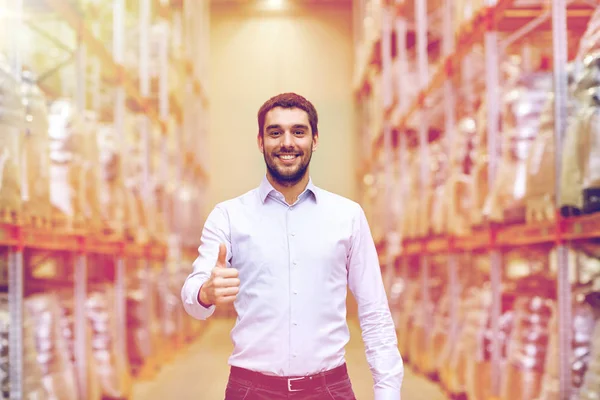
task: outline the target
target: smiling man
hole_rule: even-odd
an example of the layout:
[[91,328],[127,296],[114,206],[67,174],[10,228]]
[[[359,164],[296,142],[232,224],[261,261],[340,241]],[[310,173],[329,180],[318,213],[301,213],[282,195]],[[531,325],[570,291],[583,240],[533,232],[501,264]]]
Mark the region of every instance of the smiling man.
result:
[[203,230],[198,257],[182,289],[182,300],[187,313],[198,319],[205,319],[211,316],[217,306],[234,302],[238,317],[231,334],[235,349],[229,359],[231,370],[225,396],[225,400],[332,399],[355,399],[345,362],[345,347],[349,340],[346,312],[347,286],[352,291],[358,304],[358,314],[367,357],[373,375],[375,400],[399,400],[403,375],[403,365],[385,292],[375,247],[365,215],[359,204],[314,186],[309,174],[309,164],[319,140],[317,111],[309,101],[295,93],[284,93],[268,100],[258,111],[258,145],[266,164],[266,175],[259,187],[234,199],[218,204],[208,217]]

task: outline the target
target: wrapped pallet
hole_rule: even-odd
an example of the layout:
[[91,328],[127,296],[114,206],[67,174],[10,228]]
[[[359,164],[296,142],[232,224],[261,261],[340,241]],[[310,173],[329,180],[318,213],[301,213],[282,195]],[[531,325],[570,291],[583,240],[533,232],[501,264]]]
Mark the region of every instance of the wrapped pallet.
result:
[[103,228],[102,224],[100,196],[99,188],[100,186],[100,157],[98,139],[99,124],[96,113],[87,109],[83,114],[85,131],[83,138],[81,152],[83,158],[81,162],[82,166],[83,180],[83,187],[82,191],[84,198],[84,215],[88,229],[92,229],[98,231]]
[[472,226],[480,226],[483,222],[483,213],[486,197],[489,192],[488,162],[487,139],[487,124],[486,105],[483,101],[476,114],[476,133],[473,138],[473,142],[472,149],[470,153],[470,159],[473,160],[473,169],[470,181],[470,196],[472,207],[469,218]]
[[[477,327],[480,329],[478,335],[470,337],[472,341],[470,345],[471,356],[467,360],[467,365],[465,379],[466,385],[466,389],[469,399],[476,400],[485,400],[491,398],[492,378],[491,374],[492,366],[491,362],[493,334],[491,324],[491,307],[484,310],[485,316],[482,324]],[[513,313],[514,293],[505,290],[501,297],[501,313],[499,323],[500,330],[498,339],[500,346],[500,361],[502,367],[506,362],[507,344],[509,336],[513,327]]]
[[527,171],[527,162],[532,142],[538,134],[541,114],[548,95],[552,87],[552,76],[547,73],[533,73],[523,75],[514,86],[505,95],[503,100],[505,109],[503,113],[502,154],[496,179],[484,206],[484,214],[487,219],[498,222],[502,221],[512,223],[525,221],[525,199]]
[[[576,297],[573,306],[572,323],[572,366],[571,395],[570,399],[575,400],[579,398],[579,392],[583,383],[584,375],[587,371],[590,358],[592,336],[595,324],[600,318],[600,292],[590,292],[586,294],[580,290],[574,289],[579,293]],[[542,390],[538,400],[560,400],[559,360],[558,315],[554,314],[551,323],[551,335],[549,341]]]
[[430,346],[427,352],[424,364],[424,371],[427,375],[439,379],[440,361],[440,355],[444,350],[447,344],[450,327],[450,304],[449,291],[446,291],[440,299],[437,307],[437,311],[434,316],[433,327],[431,338]]
[[[124,161],[123,166],[123,172],[127,207],[129,211],[127,224],[128,236],[140,243],[145,243],[149,240],[148,223],[148,207],[150,188],[150,181],[145,169],[146,157],[146,150],[145,146],[146,138],[141,134],[144,132],[143,125],[148,123],[145,116],[140,115],[134,116],[129,115],[126,119],[126,127],[125,146],[128,156]],[[147,151],[152,151],[151,144]],[[150,135],[150,129],[147,134]]]
[[37,78],[30,72],[26,71],[22,73],[21,93],[25,110],[23,148],[23,156],[22,160],[24,173],[22,184],[23,206],[24,217],[30,224],[41,225],[50,218],[50,185],[49,174],[50,168],[48,126],[48,111],[46,105],[46,99],[35,82]]
[[53,295],[40,294],[32,296],[26,299],[24,304],[25,318],[30,318],[34,326],[36,347],[38,354],[37,360],[42,370],[42,383],[48,394],[48,399],[65,400],[74,400],[78,398],[75,367],[68,355],[68,349],[65,341],[60,331],[60,310],[57,298]]
[[[486,300],[483,296],[484,291],[477,287],[472,287],[465,291],[464,296],[461,300],[458,312],[460,331],[460,335],[457,342],[448,349],[442,354],[446,354],[445,363],[440,372],[440,378],[447,391],[453,396],[460,396],[466,394],[467,372],[468,360],[474,353],[472,352],[471,343],[480,331],[477,327],[482,324],[473,319],[473,315],[477,316],[481,316],[482,302]],[[452,344],[448,341],[447,346]],[[489,284],[485,286],[489,289]],[[472,324],[476,322],[475,326]]]
[[434,372],[435,358],[429,356],[433,337],[432,332],[435,315],[439,312],[440,300],[444,290],[444,286],[440,278],[431,277],[429,287],[429,301],[425,301],[421,295],[413,311],[413,323],[410,331],[409,344],[411,364],[415,369],[424,373]]
[[431,173],[430,186],[430,191],[429,195],[430,199],[428,210],[429,220],[429,232],[435,235],[440,235],[446,233],[448,227],[446,210],[447,198],[445,189],[445,185],[448,179],[448,168],[447,149],[444,140],[439,140],[430,144],[430,169]]
[[126,398],[130,395],[132,388],[132,380],[127,355],[122,352],[124,346],[122,342],[127,339],[118,336],[114,297],[114,287],[107,285],[90,287],[86,305],[87,318],[92,328],[92,334],[93,352],[103,397],[114,398]]
[[50,157],[51,161],[50,170],[50,197],[56,219],[63,220],[62,224],[71,227],[82,227],[87,223],[86,227],[99,228],[99,207],[97,187],[98,157],[96,138],[96,132],[89,113],[81,113],[69,99],[60,99],[51,104],[49,117],[51,148]]
[[578,400],[596,400],[600,399],[600,325],[600,321],[598,321],[595,326],[591,340],[591,352],[587,371],[586,371],[580,391]]
[[598,158],[596,141],[599,132],[598,123],[598,111],[600,107],[600,52],[597,56],[588,58],[585,63],[583,72],[577,76],[574,91],[575,110],[568,123],[568,127],[564,141],[562,165],[561,188],[560,198],[561,202],[561,212],[565,215],[577,214],[584,210],[590,212],[594,211],[595,207],[594,194],[596,185],[600,185],[597,181],[597,163]]
[[159,322],[161,318],[157,312],[157,305],[158,303],[156,285],[152,272],[144,267],[135,268],[133,274],[129,278],[127,294],[127,321],[128,331],[127,343],[129,362],[135,373],[160,354],[161,338]]
[[[43,382],[42,367],[38,361],[40,354],[36,345],[36,339],[35,322],[31,317],[25,316],[23,323],[23,386],[22,399],[29,400],[47,399],[50,395]],[[8,399],[10,393],[9,366],[9,348],[8,344],[10,327],[10,318],[8,300],[8,295],[5,293],[0,294],[0,368],[3,372],[1,383],[1,388],[2,398]]]
[[541,392],[546,356],[550,333],[550,320],[555,310],[555,281],[544,277],[529,277],[521,280],[517,289],[520,293],[515,302],[514,326],[510,336],[507,362],[503,370],[503,377],[501,396],[502,400],[535,400]]
[[99,197],[101,216],[104,225],[109,233],[113,233],[120,236],[124,233],[123,229],[128,219],[128,212],[123,174],[123,160],[122,155],[119,149],[120,145],[120,138],[116,135],[113,124],[104,123],[100,123],[98,129],[99,162],[100,164]]
[[[90,325],[86,319],[86,354],[87,378],[85,384],[86,392],[83,392],[83,384],[79,379],[77,380],[78,388],[78,400],[102,400],[102,392],[97,367],[97,363],[94,358],[92,343],[92,331]],[[67,290],[58,293],[60,313],[60,330],[66,344],[68,354],[72,364],[76,364],[75,351],[74,334],[75,330],[74,309],[74,295],[73,291]]]
[[569,122],[564,144],[560,193],[561,205],[561,211],[563,215],[579,214],[580,212],[589,213],[600,211],[600,140],[600,125],[598,111],[600,107],[600,7],[598,7],[593,16],[584,35],[581,39],[577,57],[577,65],[581,65],[581,69],[575,78],[573,93],[577,103],[576,108]]
[[409,167],[410,181],[410,190],[411,196],[409,197],[407,211],[406,209],[407,229],[406,236],[409,238],[414,238],[419,236],[422,234],[420,212],[422,205],[420,198],[421,191],[420,184],[420,160],[418,147],[411,150],[411,154]]
[[[549,221],[555,220],[555,156],[554,133],[554,94],[551,90],[540,114],[539,130],[537,135],[533,141],[527,162],[526,193],[525,197],[526,207],[526,222]],[[576,106],[576,102],[571,92],[569,91],[567,116],[573,115]],[[575,64],[568,64],[568,84],[573,85],[575,77]]]
[[17,223],[22,209],[21,191],[22,169],[22,133],[24,129],[25,113],[18,84],[6,60],[0,55],[0,220],[4,222]]
[[414,325],[414,315],[413,311],[419,299],[420,291],[419,286],[417,282],[409,281],[407,285],[406,293],[403,297],[403,301],[400,307],[395,312],[397,321],[398,343],[399,350],[405,360],[412,362],[411,358],[410,343],[410,333]]
[[459,122],[456,129],[457,131],[454,142],[450,144],[449,176],[445,184],[445,202],[448,233],[456,235],[467,235],[470,231],[470,215],[472,208],[472,200],[470,186],[470,179],[471,167],[468,162],[469,160],[469,149],[476,131],[475,120],[470,117],[463,117]]

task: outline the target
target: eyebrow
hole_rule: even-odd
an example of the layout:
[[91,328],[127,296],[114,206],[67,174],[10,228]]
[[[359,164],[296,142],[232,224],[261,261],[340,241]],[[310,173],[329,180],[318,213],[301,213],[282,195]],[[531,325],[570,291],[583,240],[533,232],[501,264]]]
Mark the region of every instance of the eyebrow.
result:
[[[292,128],[299,129],[303,129],[308,130],[308,126],[303,124],[296,124],[292,126]],[[270,125],[266,127],[266,130],[277,129],[281,129],[281,125],[273,124],[275,125]]]

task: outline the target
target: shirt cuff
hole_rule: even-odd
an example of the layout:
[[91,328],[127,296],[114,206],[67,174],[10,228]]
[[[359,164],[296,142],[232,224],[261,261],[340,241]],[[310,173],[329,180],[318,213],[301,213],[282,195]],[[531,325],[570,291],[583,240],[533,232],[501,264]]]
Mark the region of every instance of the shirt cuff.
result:
[[[205,320],[211,316],[214,312],[216,307],[213,305],[206,307],[200,303],[198,298],[199,290],[195,288],[195,282],[197,277],[193,277],[184,283],[182,291],[182,297],[184,308],[188,314],[197,319],[201,320]],[[199,285],[201,287],[204,282]]]
[[203,286],[203,284],[198,291],[196,298],[197,298],[198,302],[198,304],[206,309],[208,309],[213,306],[212,304],[206,305],[208,304],[204,304],[200,299],[200,296],[201,290]]
[[375,388],[374,393],[374,400],[401,400],[401,394],[399,389],[387,388]]

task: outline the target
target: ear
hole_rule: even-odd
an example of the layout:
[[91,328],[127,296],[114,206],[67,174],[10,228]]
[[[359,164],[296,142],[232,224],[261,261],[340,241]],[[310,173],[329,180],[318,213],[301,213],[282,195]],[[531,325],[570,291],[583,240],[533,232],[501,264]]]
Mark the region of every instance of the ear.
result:
[[313,152],[317,150],[319,140],[319,136],[318,133],[319,132],[315,133],[314,132],[312,140],[313,142],[312,150]]
[[262,134],[261,136],[260,132],[257,136],[257,143],[259,151],[264,154],[264,139]]

